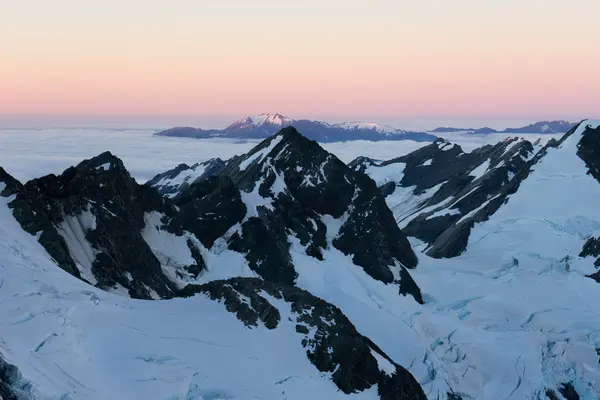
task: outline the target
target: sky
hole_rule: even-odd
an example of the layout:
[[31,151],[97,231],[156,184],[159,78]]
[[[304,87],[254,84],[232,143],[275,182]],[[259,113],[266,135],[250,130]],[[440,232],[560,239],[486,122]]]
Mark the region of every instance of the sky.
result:
[[374,119],[435,118],[582,118],[600,115],[600,37],[598,33],[599,0],[297,0],[109,0],[97,1],[65,0],[0,0],[0,114],[33,115],[205,116],[213,118],[279,112],[295,118],[320,117],[327,119],[370,117]]

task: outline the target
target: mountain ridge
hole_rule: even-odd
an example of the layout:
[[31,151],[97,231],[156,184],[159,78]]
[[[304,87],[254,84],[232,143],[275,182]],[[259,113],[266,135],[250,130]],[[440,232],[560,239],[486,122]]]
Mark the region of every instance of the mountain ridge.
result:
[[[178,166],[144,185],[135,183],[120,160],[106,152],[62,172],[20,184],[0,167],[0,305],[3,327],[0,366],[12,371],[10,380],[0,373],[0,394],[11,399],[12,390],[26,388],[25,398],[247,398],[249,394],[266,398],[345,398],[346,393],[364,399],[556,399],[565,398],[596,399],[600,389],[600,324],[597,320],[600,216],[594,200],[600,197],[600,121],[583,121],[558,140],[552,139],[545,145],[513,137],[468,152],[443,138],[407,154],[384,161],[361,157],[347,165],[291,127],[285,127],[246,153],[230,159]],[[91,270],[80,269],[88,260]]]
[[563,120],[553,120],[551,121],[540,121],[518,128],[507,128],[503,130],[497,130],[489,127],[477,128],[465,128],[443,127],[439,127],[430,131],[433,133],[448,133],[461,132],[477,134],[508,133],[506,134],[521,133],[554,134],[563,133],[564,134],[577,124],[575,123]]
[[233,123],[221,130],[204,130],[199,128],[185,127],[176,127],[154,134],[158,136],[177,137],[208,138],[262,139],[275,135],[280,129],[292,125],[308,138],[323,143],[357,140],[379,141],[384,140],[397,140],[434,141],[436,136],[422,132],[407,131],[372,122],[349,122],[334,124],[321,121],[315,121],[303,119],[297,120],[288,118],[278,113],[245,117]]

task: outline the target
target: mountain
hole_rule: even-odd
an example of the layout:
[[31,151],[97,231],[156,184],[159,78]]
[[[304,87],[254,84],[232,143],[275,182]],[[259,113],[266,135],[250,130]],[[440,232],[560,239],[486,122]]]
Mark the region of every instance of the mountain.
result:
[[503,131],[503,133],[530,133],[549,134],[564,133],[568,131],[577,124],[570,122],[562,120],[557,121],[545,121],[537,122],[533,124],[523,127],[519,128],[508,128]]
[[527,166],[527,162],[534,157],[536,148],[530,142],[514,138],[502,141],[495,145],[487,145],[466,154],[459,146],[440,139],[405,156],[382,162],[360,158],[350,163],[349,167],[370,175],[380,187],[397,222],[405,234],[427,243],[427,254],[436,257],[451,257],[461,254],[466,247],[470,230],[474,223],[485,218],[501,205],[507,196],[525,176],[521,173]]
[[325,122],[305,120],[293,120],[278,114],[261,114],[257,116],[246,117],[239,120],[222,130],[206,130],[188,127],[176,127],[157,133],[158,136],[205,138],[263,139],[275,135],[280,129],[292,125],[307,138],[323,143],[357,140],[379,141],[384,140],[412,140],[422,142],[429,142],[435,140],[435,136],[426,133],[406,131],[375,123],[350,122],[337,124],[329,124]]
[[[453,354],[444,372],[457,379],[454,388],[475,398],[488,398],[478,387],[478,379],[492,379],[470,372],[470,365],[480,369],[484,359],[493,359],[496,366],[488,371],[508,379],[511,375],[520,377],[513,388],[524,399],[597,398],[600,391],[598,357],[600,338],[597,331],[600,326],[589,319],[597,312],[589,299],[600,300],[598,247],[600,232],[600,214],[595,206],[595,199],[600,197],[600,175],[597,167],[600,148],[600,121],[583,121],[558,140],[551,140],[544,146],[515,138],[465,154],[458,146],[441,140],[398,159],[385,162],[360,157],[351,164],[354,169],[369,174],[378,184],[404,233],[408,236],[420,259],[419,268],[412,274],[424,292],[425,303],[431,301],[436,311],[426,319],[447,318],[448,309],[461,323],[432,323],[437,331],[431,335],[439,356]],[[436,288],[431,299],[427,296],[427,286]]]
[[595,199],[600,198],[600,121],[583,121],[560,138],[543,144],[512,138],[468,152],[442,139],[388,162],[361,157],[346,165],[292,127],[285,127],[246,153],[225,161],[177,167],[140,186],[132,179],[121,161],[108,152],[84,161],[57,176],[51,175],[22,184],[0,168],[0,317],[3,322],[0,346],[0,395],[4,398],[159,398],[182,399],[264,398],[467,399],[597,399],[600,392],[600,322],[597,305],[600,300],[600,214]]
[[442,127],[436,128],[430,132],[434,133],[469,132],[475,134],[506,133],[512,134],[517,133],[553,134],[561,133],[565,133],[571,129],[576,124],[563,120],[558,120],[554,121],[542,121],[518,128],[508,128],[501,131],[488,127],[476,129],[477,128],[464,128]]
[[[0,239],[0,264],[11,287],[0,294],[3,304],[10,297],[14,307],[0,311],[12,328],[3,331],[3,359],[10,374],[2,377],[6,398],[116,398],[245,398],[249,396],[302,398],[311,393],[318,398],[337,398],[350,393],[366,398],[399,399],[426,399],[416,378],[367,337],[362,335],[332,300],[348,303],[342,296],[319,298],[312,293],[329,293],[341,283],[379,289],[407,305],[423,301],[420,290],[407,270],[416,268],[418,260],[393,219],[375,183],[364,174],[356,173],[331,154],[289,127],[262,142],[249,153],[230,160],[226,166],[198,179],[219,161],[181,168],[141,186],[135,182],[119,159],[107,152],[70,168],[58,176],[50,175],[21,184],[0,169]],[[163,197],[151,184],[177,192]],[[160,185],[167,178],[179,179],[180,185]],[[19,335],[21,323],[29,327],[31,335]],[[318,269],[324,274],[319,284]],[[168,301],[146,302],[135,299]]]

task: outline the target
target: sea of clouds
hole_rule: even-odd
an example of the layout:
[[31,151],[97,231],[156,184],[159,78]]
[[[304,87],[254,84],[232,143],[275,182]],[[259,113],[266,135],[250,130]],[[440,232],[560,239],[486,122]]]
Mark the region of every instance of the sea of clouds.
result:
[[[107,150],[122,159],[130,172],[138,181],[143,182],[158,174],[174,167],[181,163],[192,164],[215,157],[226,159],[248,151],[257,144],[260,140],[200,139],[159,137],[154,135],[155,130],[144,128],[85,127],[73,128],[37,128],[0,129],[0,166],[19,180],[25,181],[51,173],[57,174],[87,158],[93,157]],[[380,142],[353,141],[325,144],[322,146],[345,162],[349,162],[360,155],[382,160],[399,157],[427,144],[410,141],[384,141]],[[490,135],[445,134],[444,138],[458,144],[466,151],[470,151],[480,146],[503,140],[507,135],[498,134]],[[522,135],[531,141],[540,138],[545,141],[557,135]]]

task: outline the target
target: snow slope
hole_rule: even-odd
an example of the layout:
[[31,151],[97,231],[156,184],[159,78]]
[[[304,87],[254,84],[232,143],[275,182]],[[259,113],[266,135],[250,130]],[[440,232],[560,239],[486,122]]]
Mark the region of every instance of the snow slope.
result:
[[600,285],[585,275],[596,271],[592,260],[578,257],[587,238],[598,234],[600,226],[600,212],[594,199],[600,198],[600,183],[588,174],[586,164],[577,154],[577,147],[586,124],[598,127],[600,121],[591,121],[583,124],[557,148],[550,148],[534,167],[532,172],[502,207],[485,222],[476,224],[471,233],[466,252],[457,258],[437,261],[421,254],[420,267],[412,273],[422,290],[431,296],[425,312],[417,318],[430,328],[422,332],[422,337],[430,339],[436,354],[446,360],[445,368],[455,389],[477,399],[490,398],[536,399],[543,398],[548,387],[557,393],[563,383],[571,383],[583,400],[600,398],[600,371],[598,351],[600,347]]
[[[452,399],[446,393],[453,392],[462,399],[550,399],[571,400],[560,392],[572,386],[582,400],[600,399],[600,310],[600,286],[586,275],[595,272],[594,260],[578,257],[588,237],[600,235],[600,214],[595,199],[600,198],[600,183],[591,176],[576,152],[585,124],[556,148],[551,148],[533,166],[529,175],[489,219],[472,227],[465,253],[450,259],[435,259],[419,253],[419,266],[410,272],[421,289],[426,304],[420,305],[410,296],[400,296],[396,285],[374,280],[362,268],[348,268],[354,261],[332,246],[344,219],[325,216],[318,222],[326,225],[327,243],[320,260],[310,256],[293,231],[289,235],[290,253],[298,276],[295,285],[339,307],[361,334],[369,337],[395,362],[408,368],[431,399]],[[163,301],[133,300],[100,291],[59,270],[33,236],[23,232],[6,205],[9,200],[0,197],[0,339],[0,357],[18,366],[24,379],[34,382],[33,389],[22,380],[20,385],[40,398],[90,399],[153,398],[165,399],[345,398],[327,374],[321,374],[308,360],[286,306],[275,301],[283,317],[278,329],[246,328],[225,306],[200,295],[192,298]],[[143,236],[166,268],[191,262],[185,237],[171,235],[157,229],[161,215],[147,214]],[[210,251],[202,249],[209,268],[199,281],[246,274],[248,262],[241,257],[224,257],[218,242]],[[390,196],[406,196],[394,214],[411,213],[440,188],[434,186],[417,197],[411,185]],[[378,184],[401,181],[406,174],[404,162],[385,166],[372,174]],[[467,172],[478,181],[495,167],[484,159]],[[372,348],[380,370],[388,375],[395,365]],[[244,194],[243,200],[256,211],[258,191]],[[378,398],[375,387],[348,397]],[[454,208],[441,206],[419,212],[445,213]],[[250,170],[265,157],[261,152],[242,171]],[[275,197],[283,184],[277,174],[272,188]],[[82,216],[77,224],[89,227],[90,219]],[[415,238],[412,247],[422,249],[425,245]],[[222,262],[227,268],[211,274]],[[401,268],[391,268],[395,275],[401,274]],[[435,166],[426,161],[418,165]]]
[[293,323],[284,317],[278,328],[270,330],[261,325],[252,329],[247,328],[222,305],[203,296],[165,301],[146,301],[130,299],[98,290],[71,276],[54,265],[36,239],[22,230],[7,207],[8,199],[0,197],[0,313],[1,329],[0,352],[5,361],[18,366],[22,377],[17,383],[23,390],[24,398],[41,399],[262,399],[349,398],[379,398],[375,388],[347,397],[331,382],[328,374],[319,373],[306,356]]

